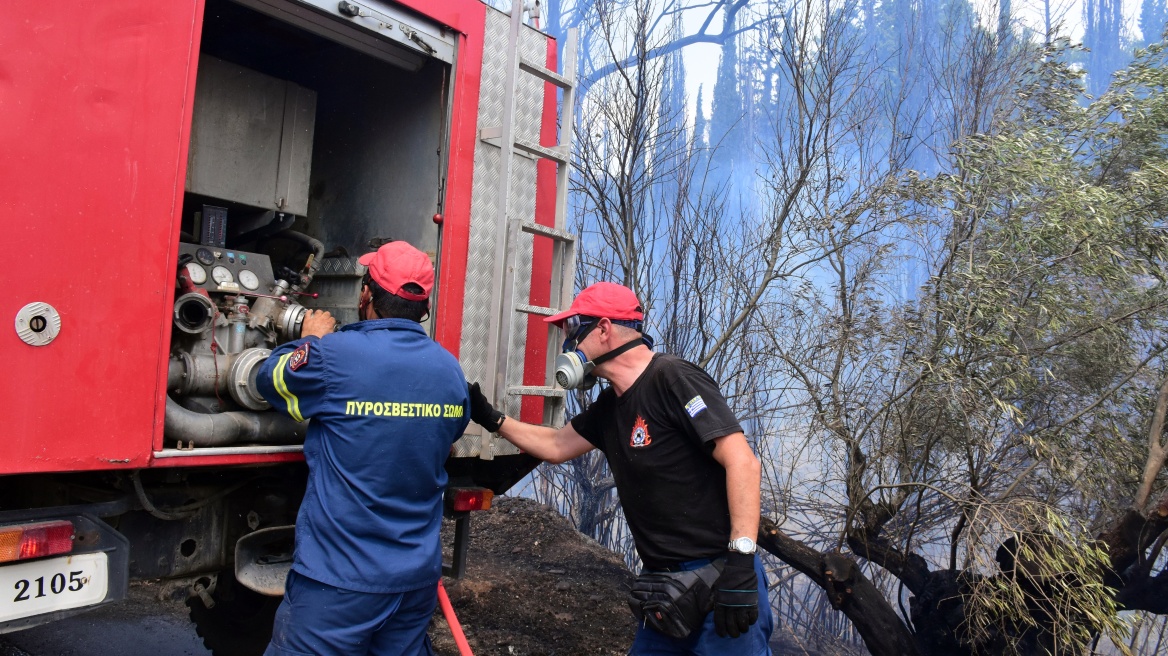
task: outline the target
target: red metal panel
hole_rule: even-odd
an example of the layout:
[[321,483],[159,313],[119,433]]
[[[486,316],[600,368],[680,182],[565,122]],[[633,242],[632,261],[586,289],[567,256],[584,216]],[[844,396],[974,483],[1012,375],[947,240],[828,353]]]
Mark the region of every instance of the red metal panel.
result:
[[[186,135],[189,65],[199,29],[200,4],[195,0],[79,0],[63,5],[8,1],[0,11],[0,215],[3,221],[5,254],[0,260],[0,349],[3,365],[0,394],[5,426],[0,444],[0,473],[77,470],[144,465],[149,456],[160,393],[159,380],[172,294],[175,203],[180,202]],[[11,329],[16,311],[33,300],[51,303],[62,315],[61,333],[53,343],[39,348],[22,343]]]
[[[548,384],[546,368],[547,347],[547,324],[538,316],[533,315],[528,318],[524,379],[524,385],[540,386]],[[531,305],[547,307],[551,305],[551,289],[552,241],[537,236],[534,240],[530,300]],[[557,165],[552,160],[542,159],[537,162],[537,183],[535,217],[537,223],[555,227],[556,184]],[[540,139],[542,146],[555,146],[558,142],[557,86],[545,82],[545,96]],[[531,423],[543,423],[543,399],[538,397],[527,397],[522,401],[521,420]],[[555,39],[548,38],[546,65],[550,70],[557,70],[557,52]]]

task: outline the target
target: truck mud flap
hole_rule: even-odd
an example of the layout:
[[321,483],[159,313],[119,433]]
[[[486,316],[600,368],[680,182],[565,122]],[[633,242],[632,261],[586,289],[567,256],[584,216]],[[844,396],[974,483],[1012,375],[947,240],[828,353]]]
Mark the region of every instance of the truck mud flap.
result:
[[270,596],[283,596],[285,588],[286,580],[292,564],[295,526],[290,525],[262,529],[238,538],[235,549],[235,577],[240,584],[258,593]]
[[452,486],[458,484],[470,484],[490,489],[497,495],[503,494],[537,467],[541,461],[526,453],[510,455],[498,455],[489,460],[472,457],[452,457],[447,460],[446,467]]

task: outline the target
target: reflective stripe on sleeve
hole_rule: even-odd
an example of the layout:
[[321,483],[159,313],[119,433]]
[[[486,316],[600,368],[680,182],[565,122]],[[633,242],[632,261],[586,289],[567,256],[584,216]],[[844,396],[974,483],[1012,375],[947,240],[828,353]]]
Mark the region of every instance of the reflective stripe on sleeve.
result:
[[298,405],[298,399],[288,388],[284,380],[284,371],[291,356],[291,352],[280,357],[276,366],[273,372],[273,383],[274,387],[279,394],[286,402],[288,414],[298,422],[305,422],[304,418],[301,416]]

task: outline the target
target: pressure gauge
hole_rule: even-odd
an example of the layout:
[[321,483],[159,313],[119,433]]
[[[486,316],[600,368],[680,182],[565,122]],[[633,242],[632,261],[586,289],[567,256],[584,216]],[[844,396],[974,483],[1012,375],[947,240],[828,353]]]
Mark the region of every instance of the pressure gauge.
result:
[[225,266],[215,266],[211,272],[211,277],[217,284],[222,285],[226,283],[233,283],[234,279],[230,271]]
[[203,267],[196,263],[191,262],[186,265],[187,274],[191,282],[197,285],[201,285],[205,283],[207,279],[207,275],[206,271]]
[[213,254],[208,248],[200,247],[196,252],[196,259],[204,265],[210,265],[214,263],[214,258]]
[[256,290],[259,286],[260,282],[258,276],[250,270],[244,269],[239,272],[239,283],[244,287],[250,290]]

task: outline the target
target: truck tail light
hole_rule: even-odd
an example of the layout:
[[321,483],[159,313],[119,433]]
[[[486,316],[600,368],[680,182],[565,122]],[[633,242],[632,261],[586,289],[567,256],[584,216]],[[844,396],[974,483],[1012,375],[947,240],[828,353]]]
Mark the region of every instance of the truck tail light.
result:
[[490,509],[494,493],[490,490],[485,488],[450,488],[449,493],[450,506],[453,511],[460,512]]
[[59,520],[0,527],[0,563],[34,558],[71,552],[73,548],[74,528],[72,521]]

